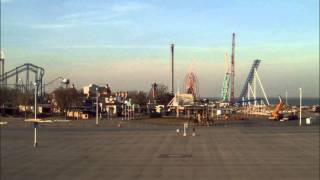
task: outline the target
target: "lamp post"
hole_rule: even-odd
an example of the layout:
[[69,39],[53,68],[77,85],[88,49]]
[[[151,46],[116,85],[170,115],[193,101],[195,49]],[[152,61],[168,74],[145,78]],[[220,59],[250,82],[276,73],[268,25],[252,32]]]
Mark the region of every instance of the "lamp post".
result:
[[96,88],[96,124],[97,126],[99,124],[99,120],[98,117],[99,119],[98,114],[98,88]]
[[302,111],[301,113],[302,109],[302,88],[299,88],[300,96],[300,106],[299,110],[300,108],[299,119],[299,126],[301,126],[302,122]]
[[285,93],[286,99],[286,105],[288,105],[288,100],[287,102],[288,97],[288,93],[287,88]]
[[35,95],[34,110],[34,148],[38,147],[37,146],[37,132],[38,122],[36,122],[37,118],[37,83],[34,83],[35,89]]

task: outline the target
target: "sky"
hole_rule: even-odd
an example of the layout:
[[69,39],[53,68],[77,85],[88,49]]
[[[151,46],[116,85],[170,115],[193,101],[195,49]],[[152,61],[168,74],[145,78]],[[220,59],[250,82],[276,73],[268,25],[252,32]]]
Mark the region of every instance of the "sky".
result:
[[67,78],[78,88],[92,83],[99,84],[109,84],[113,90],[149,90],[153,82],[165,84],[171,89],[170,43],[175,43],[175,89],[183,92],[184,78],[191,66],[199,81],[199,92],[201,96],[212,97],[219,97],[225,72],[224,67],[224,59],[225,53],[231,54],[232,33],[236,33],[235,68],[235,96],[239,95],[254,59],[262,59],[258,72],[264,88],[268,96],[272,97],[280,95],[284,96],[287,88],[289,98],[299,96],[299,87],[303,88],[303,95],[310,97],[319,97],[319,0],[276,0],[262,1],[227,0],[223,1],[209,0],[151,0],[147,1],[111,0],[54,0],[50,1],[36,0],[1,0],[1,49],[6,55],[6,71],[27,62],[45,68],[45,83],[59,76]]

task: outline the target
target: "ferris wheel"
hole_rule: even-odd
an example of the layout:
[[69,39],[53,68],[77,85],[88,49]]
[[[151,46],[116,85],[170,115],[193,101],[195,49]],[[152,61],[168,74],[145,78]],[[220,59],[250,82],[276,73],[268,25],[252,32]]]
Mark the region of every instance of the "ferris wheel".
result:
[[197,77],[196,74],[190,71],[189,71],[185,77],[184,87],[185,93],[190,94],[191,94],[195,97],[198,97],[199,95],[199,82]]

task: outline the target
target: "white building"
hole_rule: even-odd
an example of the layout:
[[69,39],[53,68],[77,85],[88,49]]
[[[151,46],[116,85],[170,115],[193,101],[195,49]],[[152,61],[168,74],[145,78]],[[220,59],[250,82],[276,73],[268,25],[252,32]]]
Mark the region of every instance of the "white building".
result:
[[108,97],[111,95],[111,90],[108,84],[105,85],[107,86],[99,86],[95,84],[91,84],[87,86],[84,86],[83,88],[83,92],[87,97],[92,96],[96,96],[97,92],[98,89],[99,96]]
[[83,93],[87,96],[92,96],[96,95],[97,91],[97,87],[99,91],[99,86],[95,84],[91,84],[87,86],[84,86],[83,89]]

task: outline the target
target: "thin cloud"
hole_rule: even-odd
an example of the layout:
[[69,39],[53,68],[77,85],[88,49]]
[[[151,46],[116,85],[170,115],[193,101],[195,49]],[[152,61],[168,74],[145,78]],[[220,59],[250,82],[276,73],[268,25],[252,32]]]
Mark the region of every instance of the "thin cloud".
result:
[[101,45],[71,45],[66,47],[66,48],[75,49],[94,49],[99,48],[116,49],[161,49],[166,48],[168,47],[157,45],[116,45],[108,44],[105,44]]
[[61,17],[62,20],[71,21],[87,18],[92,17],[99,15],[102,15],[99,13],[100,12],[96,10],[94,11],[80,12],[68,14]]
[[[113,25],[119,24],[123,25],[124,24],[130,24],[129,20],[124,21],[117,18],[124,16],[131,14],[130,13],[142,11],[144,9],[151,6],[144,3],[134,3],[130,2],[132,3],[116,4],[103,8],[97,7],[96,10],[84,11],[67,14],[57,19],[59,23],[47,24],[39,24],[31,25],[31,28],[35,29],[52,30],[71,28],[75,26],[88,25],[96,25],[115,24]],[[1,0],[1,2],[8,2],[13,0]]]
[[126,14],[127,13],[140,11],[145,9],[149,7],[150,7],[150,5],[145,3],[140,3],[134,2],[136,3],[131,2],[130,3],[122,4],[117,4],[111,7],[111,10],[116,13]]
[[[123,49],[166,49],[170,47],[170,46],[169,42],[166,46],[166,44],[160,45],[156,45],[152,44],[148,45],[128,45],[110,44],[86,44],[72,45],[65,47],[68,48],[80,49],[99,48],[104,48]],[[208,47],[190,46],[179,45],[174,48],[178,49],[187,50],[207,51],[213,51],[211,50],[222,51],[226,49],[227,48],[217,47]]]
[[30,26],[35,29],[62,29],[69,28],[73,27],[73,24],[39,24],[35,25]]
[[84,11],[76,12],[64,15],[65,16],[60,17],[60,20],[65,22],[68,23],[73,23],[79,25],[87,24],[93,25],[106,24],[110,22],[111,21],[119,20],[118,18],[122,17],[145,10],[148,8],[152,7],[151,5],[144,3],[139,3],[127,2],[129,3],[115,4],[110,6],[106,6],[102,5],[98,7],[95,8],[95,10]]

